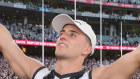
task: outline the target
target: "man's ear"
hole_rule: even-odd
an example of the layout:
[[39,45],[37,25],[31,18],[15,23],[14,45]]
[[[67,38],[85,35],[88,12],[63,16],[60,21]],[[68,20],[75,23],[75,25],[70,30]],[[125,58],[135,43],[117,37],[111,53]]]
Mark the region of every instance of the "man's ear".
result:
[[87,48],[86,47],[83,53],[83,55],[89,55],[92,51],[92,46],[89,45]]

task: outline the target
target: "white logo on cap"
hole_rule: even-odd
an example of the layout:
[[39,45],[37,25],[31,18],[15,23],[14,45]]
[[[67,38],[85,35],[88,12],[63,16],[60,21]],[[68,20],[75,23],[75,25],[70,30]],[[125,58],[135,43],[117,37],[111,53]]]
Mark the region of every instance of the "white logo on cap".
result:
[[75,20],[75,22],[81,25],[85,24],[87,23],[83,21]]

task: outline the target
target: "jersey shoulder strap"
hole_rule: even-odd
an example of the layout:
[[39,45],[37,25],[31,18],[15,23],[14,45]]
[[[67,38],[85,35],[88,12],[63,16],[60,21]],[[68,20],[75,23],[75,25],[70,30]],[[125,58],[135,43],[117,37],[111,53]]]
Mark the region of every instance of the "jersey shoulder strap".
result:
[[89,79],[92,79],[92,68],[89,72]]
[[80,79],[92,79],[92,70],[89,71],[85,73],[84,74]]
[[41,66],[43,67],[38,68],[33,75],[32,79],[43,79],[44,77],[45,76],[49,74],[51,72],[48,70],[49,69],[44,66]]

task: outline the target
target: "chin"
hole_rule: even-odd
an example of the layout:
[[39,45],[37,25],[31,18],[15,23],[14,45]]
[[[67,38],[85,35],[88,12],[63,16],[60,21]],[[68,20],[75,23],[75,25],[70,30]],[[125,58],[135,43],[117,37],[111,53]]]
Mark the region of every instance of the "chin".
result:
[[68,58],[64,55],[57,55],[56,53],[56,57],[59,59],[65,59]]
[[55,56],[60,59],[64,59],[67,58],[66,54],[62,52],[55,52]]

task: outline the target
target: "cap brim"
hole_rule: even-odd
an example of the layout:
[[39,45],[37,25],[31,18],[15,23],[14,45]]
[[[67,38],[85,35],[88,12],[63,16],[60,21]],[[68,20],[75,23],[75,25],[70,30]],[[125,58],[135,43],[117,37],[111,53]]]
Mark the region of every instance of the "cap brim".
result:
[[59,33],[62,29],[64,26],[64,25],[69,24],[75,24],[72,18],[69,16],[65,14],[60,14],[56,16],[52,21],[52,26],[57,33]]

